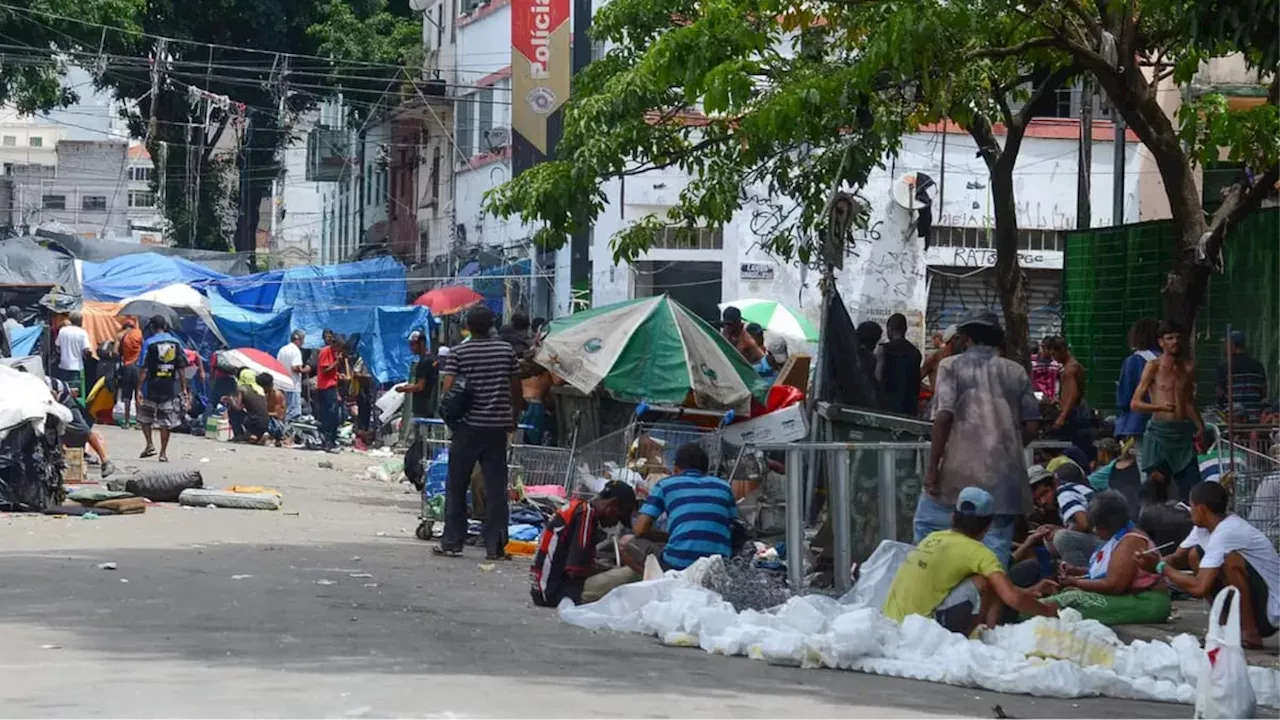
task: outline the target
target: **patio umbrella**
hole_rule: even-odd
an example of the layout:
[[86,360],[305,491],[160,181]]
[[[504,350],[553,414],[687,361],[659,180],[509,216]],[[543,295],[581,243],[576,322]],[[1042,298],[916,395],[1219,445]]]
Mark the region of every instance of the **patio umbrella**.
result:
[[702,403],[748,412],[752,397],[763,401],[769,385],[713,327],[684,307],[665,295],[627,301],[562,317],[548,324],[548,335],[542,340],[535,360],[582,392],[591,392],[599,385],[617,399],[682,405],[691,390]]
[[253,370],[255,374],[266,373],[273,377],[275,389],[283,391],[293,391],[297,390],[288,369],[268,353],[252,348],[241,348],[223,351],[220,354],[224,363],[233,367]]
[[818,342],[819,331],[809,320],[776,301],[761,299],[742,299],[718,305],[721,311],[730,306],[738,308],[741,312],[745,323],[758,323],[767,333],[774,333],[811,342]]
[[432,315],[437,317],[455,314],[465,309],[484,302],[484,297],[470,288],[459,285],[452,285],[439,288],[426,292],[415,300],[414,304],[427,307],[431,311]]
[[152,317],[161,316],[166,319],[170,328],[177,327],[180,321],[179,314],[174,308],[153,300],[141,299],[136,299],[123,304],[116,314],[120,316],[127,316],[138,317],[142,319],[141,325],[145,325]]

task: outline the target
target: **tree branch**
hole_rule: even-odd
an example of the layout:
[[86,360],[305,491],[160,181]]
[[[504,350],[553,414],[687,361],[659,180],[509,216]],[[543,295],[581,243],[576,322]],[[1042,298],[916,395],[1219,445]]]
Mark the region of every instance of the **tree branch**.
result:
[[670,156],[667,160],[660,163],[652,163],[624,170],[618,174],[610,176],[609,179],[639,175],[649,171],[665,169],[678,163],[689,156],[695,155],[710,146],[723,143],[732,140],[732,136],[719,136],[706,139]]
[[1028,40],[1011,46],[999,48],[990,48],[972,51],[966,54],[967,59],[997,59],[1018,56],[1029,50],[1037,48],[1051,48],[1060,46],[1058,38],[1051,36],[1045,36]]
[[1204,255],[1209,262],[1218,257],[1227,236],[1239,221],[1259,207],[1268,194],[1274,191],[1277,182],[1280,178],[1280,168],[1273,167],[1256,178],[1253,186],[1246,189],[1242,183],[1237,183],[1229,187],[1224,193],[1223,203],[1210,219],[1209,228],[1209,236],[1204,244]]
[[1071,65],[1054,70],[1039,86],[1034,89],[1031,95],[1010,124],[1012,130],[1015,125],[1019,131],[1023,130],[1031,120],[1034,107],[1050,93],[1055,92],[1072,76],[1078,72],[1078,67]]

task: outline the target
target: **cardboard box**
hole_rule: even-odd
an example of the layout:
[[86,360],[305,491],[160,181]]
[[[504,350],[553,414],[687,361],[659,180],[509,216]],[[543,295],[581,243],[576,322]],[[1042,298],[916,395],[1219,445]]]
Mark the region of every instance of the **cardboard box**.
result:
[[757,444],[795,442],[807,439],[809,434],[807,413],[802,402],[756,418],[730,425],[723,430],[723,436],[726,443],[735,446],[740,446],[745,443]]
[[64,483],[82,484],[86,482],[86,475],[87,471],[83,448],[72,448],[64,447],[63,450],[66,467],[63,474],[63,479]]

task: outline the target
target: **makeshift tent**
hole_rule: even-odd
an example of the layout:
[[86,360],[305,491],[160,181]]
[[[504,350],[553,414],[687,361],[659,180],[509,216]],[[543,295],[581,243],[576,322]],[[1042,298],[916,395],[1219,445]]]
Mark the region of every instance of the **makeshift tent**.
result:
[[25,327],[12,333],[11,344],[11,356],[16,358],[36,354],[40,337],[44,328],[40,325]]
[[17,305],[24,308],[34,307],[41,297],[56,287],[68,295],[78,297],[81,293],[81,286],[76,274],[74,258],[65,252],[44,247],[31,237],[19,237],[0,240],[0,305]]
[[211,290],[207,296],[214,322],[230,347],[248,347],[274,354],[288,342],[292,327],[293,309],[286,309],[279,312],[254,312],[234,304],[217,290]]
[[85,297],[91,300],[112,301],[135,297],[139,294],[177,284],[197,285],[229,277],[182,258],[166,257],[153,253],[141,253],[119,257],[100,263],[87,261],[82,263],[82,279]]
[[285,270],[274,270],[240,277],[225,278],[211,283],[211,287],[207,287],[206,291],[212,294],[215,289],[233,304],[247,310],[258,313],[265,313],[273,310],[285,275]]
[[40,230],[37,235],[82,261],[100,263],[124,256],[142,253],[153,253],[168,257],[184,258],[215,272],[235,276],[248,274],[251,268],[246,257],[240,254],[208,250],[198,250],[79,238],[71,235]]
[[107,302],[84,301],[82,310],[83,326],[89,336],[92,347],[96,348],[103,342],[114,341],[123,326],[120,318],[117,314],[121,306],[121,303]]
[[381,384],[407,381],[409,368],[416,359],[408,345],[407,336],[414,330],[428,330],[431,319],[430,312],[423,306],[407,307],[379,307],[373,315],[371,326],[362,332],[358,351],[373,375]]
[[619,400],[683,404],[691,392],[700,406],[750,412],[751,398],[764,402],[769,385],[714,328],[666,295],[631,300],[574,314],[552,321],[535,360],[585,394],[599,386]]
[[370,313],[379,306],[402,307],[406,300],[405,267],[393,258],[380,257],[368,260],[331,266],[306,266],[286,270],[275,305],[276,311],[293,308],[293,327],[303,329],[307,336],[304,347],[315,349],[322,345],[321,335],[325,328],[346,336],[365,331],[370,321]]

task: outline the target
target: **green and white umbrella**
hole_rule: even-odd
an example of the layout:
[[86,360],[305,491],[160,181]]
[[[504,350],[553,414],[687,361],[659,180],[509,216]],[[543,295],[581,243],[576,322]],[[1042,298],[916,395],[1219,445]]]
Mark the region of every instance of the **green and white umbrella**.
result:
[[613,398],[681,405],[692,390],[700,403],[748,412],[752,396],[763,401],[769,385],[712,326],[666,295],[626,301],[581,312],[552,321],[536,355],[536,361],[585,394],[602,386]]
[[810,342],[817,342],[819,337],[818,329],[806,318],[794,312],[777,301],[761,299],[744,299],[720,304],[721,311],[730,306],[739,308],[745,323],[758,323],[768,333],[773,333]]

